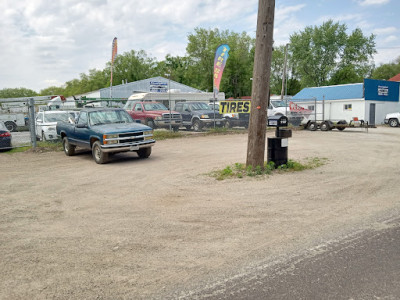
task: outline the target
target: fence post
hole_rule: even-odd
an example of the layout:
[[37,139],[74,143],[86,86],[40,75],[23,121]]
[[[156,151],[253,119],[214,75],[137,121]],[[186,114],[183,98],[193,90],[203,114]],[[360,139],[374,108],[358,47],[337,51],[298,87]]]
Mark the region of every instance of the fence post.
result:
[[34,99],[32,98],[30,98],[28,102],[29,120],[29,126],[31,141],[33,148],[36,148],[36,140],[35,121],[35,114]]

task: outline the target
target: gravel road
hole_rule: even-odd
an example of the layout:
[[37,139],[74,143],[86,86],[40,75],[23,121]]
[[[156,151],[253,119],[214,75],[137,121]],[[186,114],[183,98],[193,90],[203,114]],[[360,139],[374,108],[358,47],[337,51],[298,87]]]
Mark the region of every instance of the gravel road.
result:
[[316,169],[293,173],[284,173],[258,178],[249,178],[218,181],[206,174],[238,162],[245,163],[247,144],[247,134],[208,136],[197,136],[157,142],[149,159],[138,159],[135,153],[116,154],[108,165],[96,165],[89,152],[81,152],[71,158],[61,152],[41,153],[0,153],[1,177],[0,213],[0,299],[189,299],[200,290],[259,267],[284,261],[328,240],[336,240],[369,227],[378,220],[398,216],[400,211],[399,191],[400,159],[399,154],[400,128],[379,127],[366,132],[358,130],[321,132],[295,131],[289,142],[289,158],[301,161],[309,157],[327,158],[327,164]]

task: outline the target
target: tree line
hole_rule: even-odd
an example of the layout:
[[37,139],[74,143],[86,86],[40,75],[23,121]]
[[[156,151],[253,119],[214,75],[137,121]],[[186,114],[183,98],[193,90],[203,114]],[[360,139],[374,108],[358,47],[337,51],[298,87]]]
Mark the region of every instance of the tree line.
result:
[[[400,57],[394,62],[375,67],[372,57],[376,52],[375,35],[365,36],[359,28],[348,34],[346,25],[330,20],[319,26],[308,26],[303,30],[292,34],[287,45],[274,46],[271,69],[270,94],[281,94],[283,72],[286,55],[287,64],[286,94],[293,95],[305,87],[331,85],[362,82],[364,78],[382,79],[386,80],[400,72]],[[201,90],[211,92],[213,88],[213,66],[215,51],[220,44],[226,44],[230,46],[229,58],[225,67],[220,87],[227,97],[238,98],[251,95],[253,69],[255,48],[255,39],[244,32],[240,34],[227,30],[195,28],[193,33],[188,34],[188,43],[185,56],[173,56],[169,54],[161,62],[151,57],[143,50],[132,50],[119,55],[115,58],[113,72],[113,85],[117,85],[123,82],[132,82],[157,76],[161,76]],[[70,96],[85,93],[110,86],[111,62],[107,62],[103,70],[92,69],[85,73],[80,74],[80,78],[68,81],[61,87],[52,86],[37,92],[24,88],[0,90],[0,98],[25,97],[40,95],[59,95]]]

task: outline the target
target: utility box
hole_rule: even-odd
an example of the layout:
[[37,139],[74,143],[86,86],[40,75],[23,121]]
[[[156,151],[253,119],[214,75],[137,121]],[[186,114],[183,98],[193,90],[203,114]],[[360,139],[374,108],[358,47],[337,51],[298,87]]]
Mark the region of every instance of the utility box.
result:
[[284,164],[287,164],[288,158],[288,138],[292,137],[292,131],[289,129],[281,129],[281,127],[288,127],[288,118],[285,116],[272,116],[268,118],[267,126],[272,127],[276,127],[275,138],[268,138],[268,151],[267,156],[268,162],[272,161],[275,163],[275,167],[278,167]]

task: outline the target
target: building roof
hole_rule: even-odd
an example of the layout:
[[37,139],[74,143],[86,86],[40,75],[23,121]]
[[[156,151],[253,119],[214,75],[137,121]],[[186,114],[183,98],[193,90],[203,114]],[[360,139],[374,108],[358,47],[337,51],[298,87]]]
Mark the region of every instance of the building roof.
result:
[[[114,98],[127,98],[131,95],[135,93],[142,92],[165,92],[169,90],[179,90],[180,92],[184,92],[201,93],[202,91],[191,87],[163,77],[159,76],[155,77],[137,81],[124,84],[116,85],[112,87],[112,94]],[[100,97],[110,97],[111,87],[100,89]]]
[[390,81],[400,82],[400,73],[398,74],[393,77],[389,79],[387,80]]
[[305,88],[295,95],[295,96],[291,99],[295,101],[307,99],[326,100],[354,99],[362,99],[364,96],[363,87],[364,87],[363,83],[357,83],[355,84],[349,84],[329,86],[317,87]]

